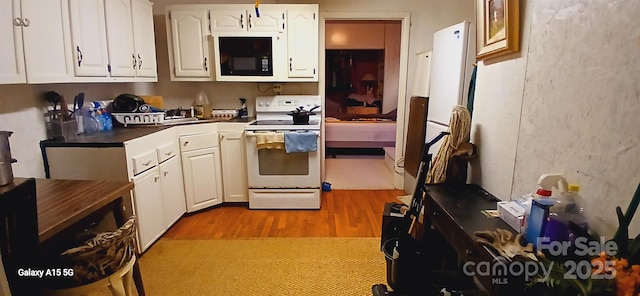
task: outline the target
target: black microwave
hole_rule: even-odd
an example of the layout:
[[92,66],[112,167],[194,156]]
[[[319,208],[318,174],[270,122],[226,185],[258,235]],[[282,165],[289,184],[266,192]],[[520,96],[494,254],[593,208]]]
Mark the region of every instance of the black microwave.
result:
[[274,76],[273,61],[273,37],[243,36],[223,37],[221,36],[216,39],[219,58],[221,76],[266,76],[270,77]]

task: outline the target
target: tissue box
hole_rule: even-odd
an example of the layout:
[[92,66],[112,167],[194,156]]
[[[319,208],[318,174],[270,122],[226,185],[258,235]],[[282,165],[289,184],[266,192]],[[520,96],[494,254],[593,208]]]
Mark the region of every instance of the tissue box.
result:
[[520,233],[525,229],[522,229],[525,209],[522,205],[515,201],[502,201],[497,203],[497,208],[499,217],[518,232]]

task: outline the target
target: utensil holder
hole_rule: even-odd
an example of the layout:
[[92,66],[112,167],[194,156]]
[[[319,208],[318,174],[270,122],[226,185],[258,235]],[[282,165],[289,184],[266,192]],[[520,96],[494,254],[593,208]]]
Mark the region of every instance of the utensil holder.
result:
[[75,119],[65,121],[60,118],[49,121],[47,124],[47,131],[49,138],[69,140],[75,139],[77,135],[77,124]]

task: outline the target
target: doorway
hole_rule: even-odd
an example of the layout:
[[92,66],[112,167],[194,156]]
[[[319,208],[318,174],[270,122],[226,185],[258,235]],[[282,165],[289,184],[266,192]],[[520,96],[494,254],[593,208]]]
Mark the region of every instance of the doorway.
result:
[[[333,187],[337,189],[403,189],[404,183],[402,163],[395,160],[401,157],[404,144],[404,122],[409,21],[408,13],[325,13],[321,18],[320,38],[321,48],[320,75],[319,91],[324,99],[323,113],[325,120],[322,124],[324,140],[322,175],[324,181],[341,180],[341,183],[348,184],[347,188]],[[335,132],[344,128],[345,132]],[[354,179],[361,184],[355,184]],[[342,179],[350,180],[345,183]]]

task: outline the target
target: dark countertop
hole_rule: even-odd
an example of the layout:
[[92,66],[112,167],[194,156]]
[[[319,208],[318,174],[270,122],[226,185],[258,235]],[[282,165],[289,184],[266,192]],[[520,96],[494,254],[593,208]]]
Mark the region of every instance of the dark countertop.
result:
[[75,139],[67,140],[48,139],[40,142],[41,148],[48,147],[122,147],[124,142],[151,134],[155,132],[177,126],[208,123],[248,123],[256,119],[249,116],[249,118],[217,119],[207,119],[190,122],[184,122],[167,125],[130,125],[126,127],[118,126],[114,126],[114,129],[110,131],[97,133],[88,135],[78,135]]

